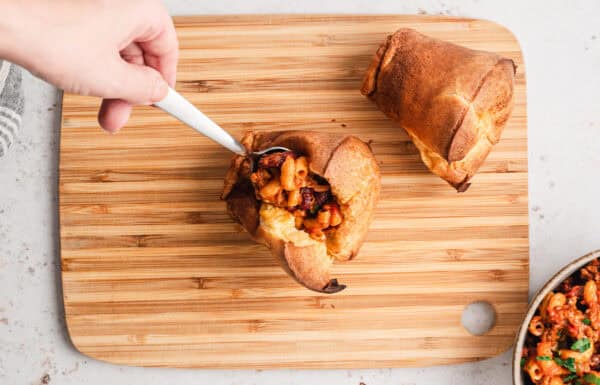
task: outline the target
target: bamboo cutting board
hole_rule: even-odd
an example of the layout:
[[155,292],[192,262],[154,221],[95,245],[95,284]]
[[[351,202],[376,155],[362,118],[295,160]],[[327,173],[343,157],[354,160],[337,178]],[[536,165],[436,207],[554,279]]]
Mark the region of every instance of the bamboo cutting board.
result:
[[[301,129],[351,133],[372,142],[382,170],[382,196],[371,231],[357,259],[336,266],[333,275],[349,286],[344,292],[328,296],[306,290],[286,275],[264,247],[256,244],[226,214],[224,205],[218,198],[231,154],[158,110],[150,107],[136,108],[128,126],[117,135],[103,134],[96,122],[98,99],[68,95],[64,96],[60,164],[60,206],[63,291],[67,325],[73,343],[82,353],[101,360],[130,365],[223,368],[340,368],[422,366],[478,360],[498,354],[509,347],[527,302],[528,278],[527,152],[525,74],[519,45],[510,31],[488,21],[431,16],[213,16],[176,18],[181,50],[177,89],[237,138],[245,130]],[[465,194],[459,194],[425,168],[406,134],[382,115],[359,92],[362,75],[384,36],[400,27],[412,27],[424,33],[473,48],[495,51],[514,59],[518,65],[515,109],[499,143]],[[479,299],[491,303],[497,314],[495,327],[482,337],[469,334],[460,323],[464,306]]]

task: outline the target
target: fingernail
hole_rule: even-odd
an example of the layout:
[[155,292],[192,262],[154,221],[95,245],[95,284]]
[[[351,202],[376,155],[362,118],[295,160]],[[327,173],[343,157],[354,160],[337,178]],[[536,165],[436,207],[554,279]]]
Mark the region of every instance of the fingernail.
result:
[[152,98],[152,102],[157,102],[163,99],[167,94],[168,90],[168,86],[166,82],[162,79],[158,79],[160,80],[157,80],[154,88]]

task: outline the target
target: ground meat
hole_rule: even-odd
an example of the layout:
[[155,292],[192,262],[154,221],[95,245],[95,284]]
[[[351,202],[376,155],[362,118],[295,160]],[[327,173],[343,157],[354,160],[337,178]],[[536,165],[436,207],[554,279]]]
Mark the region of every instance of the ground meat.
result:
[[259,189],[263,187],[267,184],[271,177],[271,176],[268,170],[264,169],[258,169],[256,172],[251,174],[250,179],[253,184]]
[[258,168],[278,168],[282,165],[286,158],[290,156],[294,157],[294,153],[290,151],[284,151],[280,152],[277,152],[266,154],[261,157],[258,162]]
[[300,189],[301,198],[300,209],[309,211],[309,212],[313,213],[319,210],[324,204],[332,199],[331,191],[321,192],[315,192],[313,188],[309,187],[304,187]]
[[559,291],[563,293],[566,293],[570,291],[572,286],[573,281],[571,277],[569,277],[559,285],[558,290]]
[[299,206],[301,210],[308,210],[308,211],[312,210],[316,202],[314,190],[312,188],[308,187],[304,187],[300,189],[301,199],[301,201]]
[[565,294],[567,298],[574,297],[581,297],[583,292],[583,287],[580,285],[579,285],[571,287],[567,292],[566,290]]
[[598,262],[599,261],[595,260],[591,262],[588,265],[581,269],[580,274],[581,278],[586,281],[589,280],[600,281],[600,274],[598,270]]
[[590,369],[597,371],[600,370],[600,354],[595,354],[591,356],[590,363]]
[[314,210],[318,209],[329,200],[332,198],[330,193],[331,192],[328,191],[324,192],[314,192],[315,199],[315,203],[312,209]]

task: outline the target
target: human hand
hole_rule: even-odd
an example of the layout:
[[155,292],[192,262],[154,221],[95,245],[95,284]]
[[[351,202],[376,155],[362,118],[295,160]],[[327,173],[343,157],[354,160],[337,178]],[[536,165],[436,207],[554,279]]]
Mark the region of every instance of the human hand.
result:
[[71,93],[103,97],[98,118],[100,125],[109,132],[116,132],[126,123],[135,104],[151,104],[160,100],[166,95],[169,85],[174,87],[178,54],[178,42],[172,20],[160,0],[26,0],[15,2],[11,0],[0,0],[0,8],[10,7],[11,21],[0,21],[0,33],[7,30],[8,38],[0,51],[4,57],[26,68],[37,76]]

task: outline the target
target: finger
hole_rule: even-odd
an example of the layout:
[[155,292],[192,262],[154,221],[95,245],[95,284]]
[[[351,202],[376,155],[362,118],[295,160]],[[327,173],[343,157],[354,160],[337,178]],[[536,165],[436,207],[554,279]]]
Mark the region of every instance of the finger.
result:
[[[114,133],[120,130],[127,122],[130,116],[132,108],[132,104],[120,99],[103,99],[98,115],[98,121],[102,128],[108,132]],[[132,43],[125,48],[120,52],[121,58],[126,61],[133,64],[144,64],[143,53],[141,49],[136,43]]]
[[179,47],[175,28],[171,18],[166,12],[162,18],[162,26],[158,34],[148,37],[142,36],[135,40],[143,51],[145,63],[160,72],[171,87],[175,86]]
[[122,59],[130,63],[135,64],[143,65],[144,61],[143,50],[136,42],[131,43],[122,50],[121,49],[120,55]]
[[107,98],[123,99],[132,104],[150,104],[162,100],[166,95],[168,90],[168,86],[162,75],[155,69],[145,65],[136,64],[130,63],[119,57],[106,69],[111,75],[111,84],[104,96]]
[[124,100],[118,99],[103,99],[98,115],[98,119],[99,123],[103,129],[111,133],[115,133],[125,125],[128,120],[132,110],[132,105]]
[[143,51],[136,42],[131,43],[122,50],[121,49],[120,55],[122,59],[129,63],[139,65],[145,65]]

